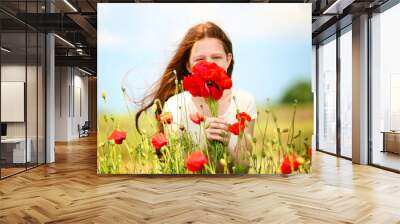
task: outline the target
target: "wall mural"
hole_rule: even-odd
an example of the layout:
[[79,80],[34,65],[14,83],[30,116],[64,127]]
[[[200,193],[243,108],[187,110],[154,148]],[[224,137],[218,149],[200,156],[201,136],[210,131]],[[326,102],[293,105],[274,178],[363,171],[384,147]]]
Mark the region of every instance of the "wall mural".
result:
[[98,174],[265,174],[288,175],[311,172],[311,141],[313,130],[313,97],[311,81],[311,4],[234,4],[230,3],[206,4],[189,3],[183,4],[135,4],[101,3],[98,7],[98,145],[97,153]]

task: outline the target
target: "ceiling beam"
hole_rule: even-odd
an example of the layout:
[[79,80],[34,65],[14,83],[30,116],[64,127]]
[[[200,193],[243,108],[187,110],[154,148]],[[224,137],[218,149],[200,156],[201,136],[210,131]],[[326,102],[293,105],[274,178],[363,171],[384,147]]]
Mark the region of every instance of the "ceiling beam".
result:
[[92,39],[96,39],[97,35],[97,31],[87,20],[87,19],[82,16],[83,15],[72,13],[74,14],[67,14],[68,17],[72,20],[84,30],[88,36],[92,38]]
[[86,56],[55,56],[55,65],[58,66],[74,66],[87,67],[91,69],[92,71],[96,71],[97,65],[97,61],[96,57]]
[[344,10],[345,9],[354,2],[356,1],[354,0],[336,0],[325,9],[323,10],[323,14],[342,14]]

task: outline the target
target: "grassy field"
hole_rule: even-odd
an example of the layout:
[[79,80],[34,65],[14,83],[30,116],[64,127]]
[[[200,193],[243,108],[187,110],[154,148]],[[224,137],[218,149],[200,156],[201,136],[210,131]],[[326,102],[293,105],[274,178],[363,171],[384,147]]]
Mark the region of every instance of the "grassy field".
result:
[[[143,146],[143,136],[140,135],[135,128],[134,113],[128,114],[118,114],[98,113],[98,165],[108,170],[110,169],[103,167],[115,166],[115,163],[119,164],[116,169],[111,173],[127,173],[138,172],[136,164],[131,164],[132,158],[137,154],[136,150],[138,145],[142,143],[141,147],[148,148],[152,148],[148,144]],[[293,105],[277,105],[269,107],[259,105],[258,108],[259,113],[255,128],[256,147],[261,148],[264,139],[271,142],[278,139],[278,131],[281,132],[282,145],[286,145],[289,133],[295,136],[301,129],[301,136],[297,137],[296,144],[302,145],[302,139],[306,138],[309,145],[311,142],[311,136],[313,132],[313,104],[297,105],[294,123],[291,122],[294,114],[294,110]],[[118,150],[113,149],[117,146],[105,147],[107,142],[107,138],[115,128],[122,130],[127,132],[127,138],[123,145],[119,146]],[[140,118],[140,122],[141,130],[144,130],[149,139],[157,131],[155,119],[149,114],[145,115]],[[281,160],[282,155],[276,152],[270,155],[278,164]],[[152,157],[148,159],[146,163],[155,164],[157,159]],[[277,173],[276,168],[263,171],[265,173]],[[112,165],[109,160],[110,154],[114,160]],[[291,132],[291,126],[294,124],[294,133]],[[275,114],[276,123],[273,118]],[[304,153],[299,154],[306,154],[304,147]],[[99,173],[105,172],[100,170]]]
[[[135,145],[136,142],[140,141],[140,136],[135,127],[134,112],[130,117],[128,113],[122,115],[118,114],[113,115],[111,114],[100,113],[98,117],[98,134],[99,142],[104,141],[113,130],[114,128],[118,128],[127,132],[127,142],[131,145]],[[297,105],[294,124],[296,132],[301,129],[303,137],[308,137],[309,144],[311,142],[311,138],[313,131],[313,104],[304,104],[302,105]],[[268,120],[267,136],[275,135],[275,125],[273,121],[271,113],[266,114],[265,110],[268,109],[264,106],[258,106],[259,113],[255,129],[255,138],[261,138],[264,132]],[[270,108],[276,114],[278,127],[282,129],[290,128],[294,110],[292,105],[277,105]],[[154,119],[149,115],[147,116],[142,116],[140,120],[141,129],[146,131],[147,134],[152,135],[157,129],[155,128],[157,125]],[[283,137],[287,137],[285,134]]]
[[[255,137],[258,138],[262,136],[265,130],[266,123],[268,122],[267,136],[275,135],[275,125],[272,118],[271,112],[275,113],[277,120],[277,126],[282,130],[290,128],[293,116],[294,109],[293,105],[275,105],[270,108],[271,113],[266,113],[265,110],[268,108],[262,106],[258,106],[259,116],[256,123],[255,132]],[[301,105],[297,105],[294,123],[295,134],[301,129],[302,136],[308,138],[308,143],[311,144],[311,137],[313,133],[313,104],[303,104]],[[283,138],[287,137],[287,134],[283,133]]]

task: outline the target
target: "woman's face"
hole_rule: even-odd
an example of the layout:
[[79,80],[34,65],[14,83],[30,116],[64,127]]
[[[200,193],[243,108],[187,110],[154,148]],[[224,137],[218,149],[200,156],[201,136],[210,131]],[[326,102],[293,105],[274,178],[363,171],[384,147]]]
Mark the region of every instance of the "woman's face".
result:
[[219,66],[223,68],[227,71],[232,59],[232,54],[230,53],[227,54],[224,49],[222,42],[216,38],[203,38],[195,43],[192,48],[189,59],[188,70],[191,71],[192,66],[200,61],[205,60],[208,62],[215,62]]

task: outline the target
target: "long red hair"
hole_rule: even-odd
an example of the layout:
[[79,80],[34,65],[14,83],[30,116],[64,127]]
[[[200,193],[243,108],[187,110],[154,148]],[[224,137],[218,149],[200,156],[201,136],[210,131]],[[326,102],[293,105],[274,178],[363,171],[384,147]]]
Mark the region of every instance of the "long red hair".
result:
[[[190,53],[193,46],[196,42],[206,37],[219,39],[222,43],[226,54],[232,54],[232,59],[226,73],[231,76],[234,64],[232,47],[232,43],[224,31],[217,25],[211,22],[204,22],[196,25],[190,28],[179,45],[174,55],[168,64],[160,79],[155,84],[149,93],[141,100],[141,109],[136,114],[135,120],[136,124],[136,128],[140,133],[139,124],[139,119],[141,114],[153,105],[156,99],[160,101],[162,106],[171,97],[175,94],[176,85],[175,84],[175,79],[177,79],[180,83],[184,76],[188,74],[187,65],[189,62]],[[158,107],[156,113],[161,114],[161,108]],[[174,70],[176,71],[176,75],[174,74]]]

